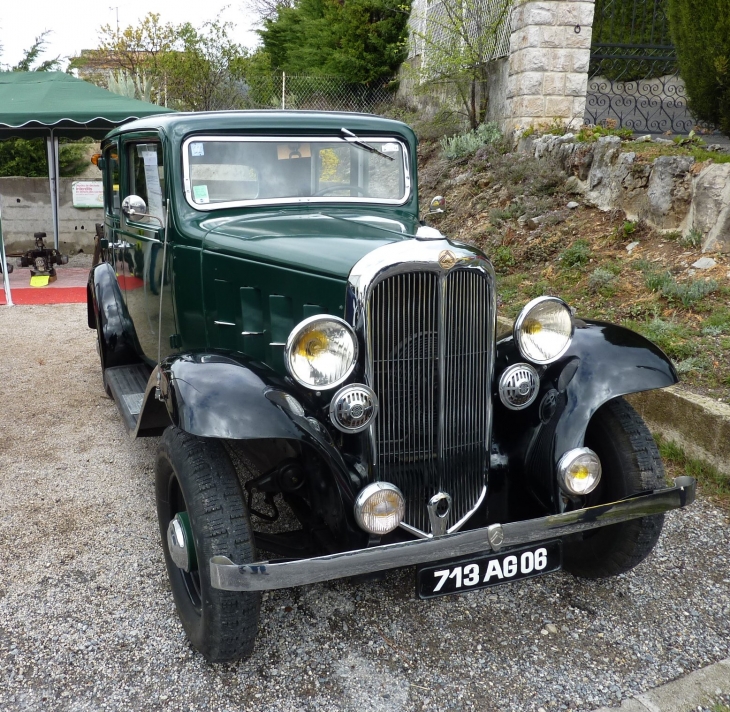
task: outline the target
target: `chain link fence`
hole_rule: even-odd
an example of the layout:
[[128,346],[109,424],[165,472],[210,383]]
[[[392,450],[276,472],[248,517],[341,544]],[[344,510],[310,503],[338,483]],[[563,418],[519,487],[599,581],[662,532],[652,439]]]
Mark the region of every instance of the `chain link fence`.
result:
[[296,75],[278,73],[276,74],[255,75],[239,80],[231,80],[202,107],[195,107],[202,110],[269,109],[346,111],[382,114],[394,105],[397,83],[393,80],[370,85],[350,83],[338,76],[316,75]]

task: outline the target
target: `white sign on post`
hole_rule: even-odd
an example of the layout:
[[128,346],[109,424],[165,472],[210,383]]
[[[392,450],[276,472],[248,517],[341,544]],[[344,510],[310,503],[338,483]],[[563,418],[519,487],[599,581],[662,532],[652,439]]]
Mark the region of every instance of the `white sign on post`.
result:
[[72,199],[73,207],[78,208],[103,208],[103,185],[102,181],[74,181],[72,184]]

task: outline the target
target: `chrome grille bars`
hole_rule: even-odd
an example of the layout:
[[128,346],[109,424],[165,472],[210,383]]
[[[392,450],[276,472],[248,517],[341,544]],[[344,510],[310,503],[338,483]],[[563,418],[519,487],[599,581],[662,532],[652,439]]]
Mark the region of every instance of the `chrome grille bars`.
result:
[[428,536],[430,528],[426,505],[430,497],[440,490],[450,493],[453,502],[448,531],[457,531],[480,504],[486,492],[485,480],[491,423],[490,389],[493,366],[495,315],[494,275],[490,264],[474,250],[442,240],[411,240],[392,244],[373,251],[357,264],[350,275],[349,319],[364,340],[366,379],[380,399],[381,411],[370,430],[372,479],[392,482],[402,489],[408,503],[403,527],[420,536]]

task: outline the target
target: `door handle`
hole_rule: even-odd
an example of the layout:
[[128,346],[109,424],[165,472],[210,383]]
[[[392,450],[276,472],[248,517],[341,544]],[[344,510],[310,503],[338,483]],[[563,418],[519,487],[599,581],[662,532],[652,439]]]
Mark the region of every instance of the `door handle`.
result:
[[115,249],[125,249],[130,248],[133,246],[131,244],[123,240],[121,241],[111,243],[112,248]]

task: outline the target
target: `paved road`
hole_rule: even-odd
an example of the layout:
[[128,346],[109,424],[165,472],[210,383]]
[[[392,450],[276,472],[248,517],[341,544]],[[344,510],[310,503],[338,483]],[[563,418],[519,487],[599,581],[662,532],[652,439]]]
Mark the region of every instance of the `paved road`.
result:
[[609,581],[585,582],[562,573],[472,594],[426,602],[415,600],[413,569],[390,573],[384,581],[358,585],[345,581],[270,593],[263,603],[261,631],[251,660],[224,666],[209,666],[188,645],[176,616],[164,570],[153,500],[154,438],[131,443],[101,386],[92,333],[85,325],[85,305],[0,308],[0,571],[0,710],[23,710],[248,710],[286,712],[452,710],[590,710],[619,701],[730,655],[730,529],[726,514],[701,500],[688,510],[670,514],[656,554],[632,573]]

